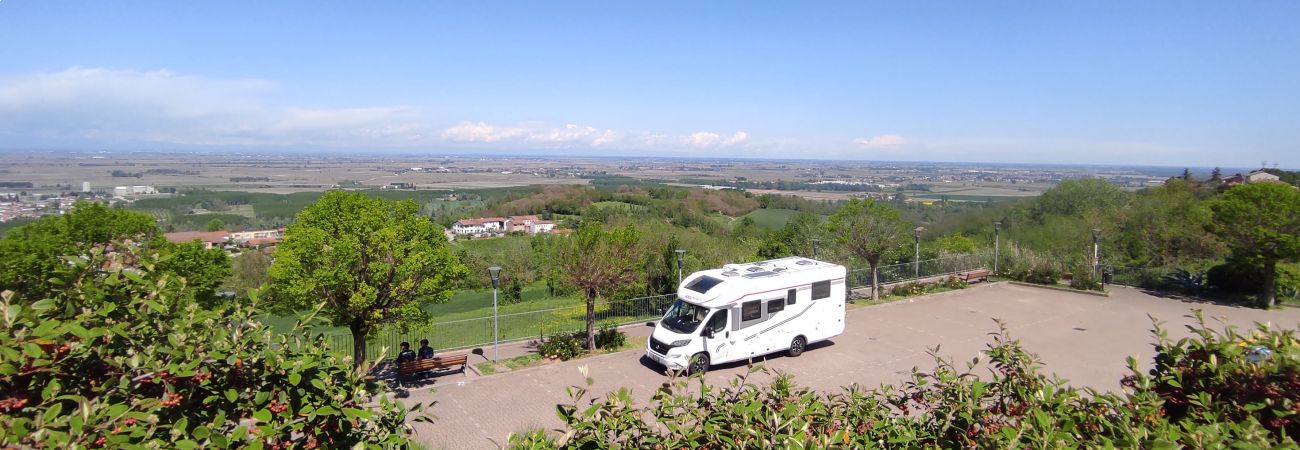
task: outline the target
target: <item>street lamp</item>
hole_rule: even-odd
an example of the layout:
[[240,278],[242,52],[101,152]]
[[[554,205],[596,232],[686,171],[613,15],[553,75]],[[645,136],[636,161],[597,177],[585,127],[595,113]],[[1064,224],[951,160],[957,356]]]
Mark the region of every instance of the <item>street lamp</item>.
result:
[[488,268],[493,287],[493,321],[494,355],[493,362],[496,362],[499,358],[498,302],[498,284],[501,267],[497,266],[492,266]]
[[678,248],[675,251],[677,257],[678,275],[678,285],[679,289],[682,281],[682,276],[684,264],[684,255],[686,251],[683,249]]
[[995,253],[994,266],[993,271],[995,275],[999,273],[998,270],[998,266],[1000,258],[1000,228],[1002,224],[1001,221],[996,221],[993,223],[995,232]]
[[1095,280],[1098,276],[1097,271],[1100,263],[1099,256],[1099,247],[1100,229],[1095,228],[1092,229],[1093,241],[1093,266],[1092,275]]
[[919,226],[914,229],[915,249],[915,278],[919,280],[920,266],[920,257],[919,250],[920,252],[919,244],[921,233],[925,228]]

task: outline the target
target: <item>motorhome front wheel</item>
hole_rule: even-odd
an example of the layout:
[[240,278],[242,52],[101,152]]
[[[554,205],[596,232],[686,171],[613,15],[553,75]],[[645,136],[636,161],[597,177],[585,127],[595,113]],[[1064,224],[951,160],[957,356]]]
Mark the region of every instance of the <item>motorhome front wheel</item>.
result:
[[708,355],[704,353],[699,353],[692,356],[688,369],[689,374],[702,374],[708,371],[710,363],[710,359]]

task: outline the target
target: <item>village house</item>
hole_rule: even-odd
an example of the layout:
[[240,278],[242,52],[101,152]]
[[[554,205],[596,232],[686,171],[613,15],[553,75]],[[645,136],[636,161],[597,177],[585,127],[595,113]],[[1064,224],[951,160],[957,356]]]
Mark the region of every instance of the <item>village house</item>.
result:
[[189,231],[185,232],[171,232],[164,235],[167,241],[177,244],[189,243],[197,239],[201,241],[204,245],[205,249],[210,249],[214,247],[222,247],[229,241],[230,233],[223,231],[204,232],[198,231]]
[[554,223],[550,221],[541,220],[537,215],[526,215],[524,216],[512,216],[508,218],[507,225],[507,232],[520,232],[530,234],[534,234],[549,233],[554,230]]
[[269,230],[262,230],[238,232],[231,232],[229,235],[229,241],[236,244],[247,247],[258,247],[276,245],[283,239],[283,229],[271,229]]
[[1280,177],[1276,175],[1267,172],[1261,169],[1249,172],[1245,177],[1247,183],[1268,182],[1281,182]]
[[522,233],[531,234],[552,233],[556,225],[550,221],[543,220],[534,215],[521,216],[460,219],[452,224],[451,233],[458,236],[492,236],[510,233]]
[[452,224],[452,230],[455,234],[460,235],[500,234],[505,232],[507,219],[503,218],[495,217],[493,218],[479,218],[461,219]]

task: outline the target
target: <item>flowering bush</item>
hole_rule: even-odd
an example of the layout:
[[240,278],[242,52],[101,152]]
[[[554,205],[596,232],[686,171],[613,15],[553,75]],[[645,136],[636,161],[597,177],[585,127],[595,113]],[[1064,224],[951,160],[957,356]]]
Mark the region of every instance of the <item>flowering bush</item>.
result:
[[[86,258],[71,258],[44,299],[19,301],[12,292],[4,291],[0,310],[0,447],[111,448],[131,447],[172,448],[294,448],[399,447],[407,445],[407,409],[381,396],[349,363],[329,355],[320,335],[311,335],[302,328],[276,337],[255,319],[255,307],[237,305],[218,312],[198,307],[185,280],[172,273],[155,270],[155,257],[128,243],[95,248]],[[312,322],[313,313],[298,326]]]
[[561,332],[545,338],[541,340],[538,345],[538,351],[543,357],[564,360],[568,360],[577,357],[586,351],[582,344],[586,336],[584,331],[582,334],[571,332]]
[[[770,384],[756,386],[742,377],[723,387],[710,386],[697,376],[688,380],[670,379],[653,395],[650,406],[637,406],[626,388],[597,399],[587,399],[587,387],[570,387],[573,403],[559,405],[556,412],[568,427],[559,439],[537,431],[511,436],[512,448],[1117,448],[1215,448],[1231,444],[1236,448],[1296,448],[1297,414],[1297,344],[1290,331],[1259,330],[1250,337],[1210,332],[1201,324],[1196,339],[1171,342],[1159,331],[1157,365],[1148,375],[1138,372],[1132,360],[1133,375],[1125,378],[1126,393],[1102,393],[1070,387],[1059,379],[1041,374],[1037,360],[1004,331],[994,334],[982,362],[979,357],[960,368],[950,360],[936,357],[937,367],[931,372],[914,371],[909,382],[866,391],[855,384],[839,392],[821,393],[796,386],[790,377],[778,374]],[[989,369],[989,375],[977,375],[977,369]],[[750,374],[763,369],[751,366]]]
[[[577,332],[562,332],[543,339],[538,344],[538,353],[543,357],[567,360],[578,357],[587,351],[582,345],[586,337],[585,331]],[[598,349],[616,349],[624,346],[627,342],[626,334],[621,331],[616,327],[611,325],[605,325],[600,328],[595,337]]]

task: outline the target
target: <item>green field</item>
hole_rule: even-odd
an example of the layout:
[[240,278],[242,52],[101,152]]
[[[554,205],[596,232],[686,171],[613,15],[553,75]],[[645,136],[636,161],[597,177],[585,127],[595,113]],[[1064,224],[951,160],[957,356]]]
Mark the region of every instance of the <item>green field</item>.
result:
[[645,210],[647,207],[619,201],[601,201],[590,204],[588,208],[610,208],[624,212],[629,212]]
[[909,194],[912,199],[937,200],[941,200],[945,199],[949,201],[976,202],[990,202],[1013,201],[1025,198],[1024,196],[997,196],[975,195],[945,194],[924,193],[919,194]]
[[758,227],[769,229],[781,229],[793,217],[800,212],[788,209],[759,209],[744,216],[752,219]]
[[477,253],[485,255],[504,252],[517,247],[529,247],[529,242],[532,238],[531,236],[505,235],[507,236],[479,239],[475,239],[457,238],[452,245],[456,247],[460,247]]

